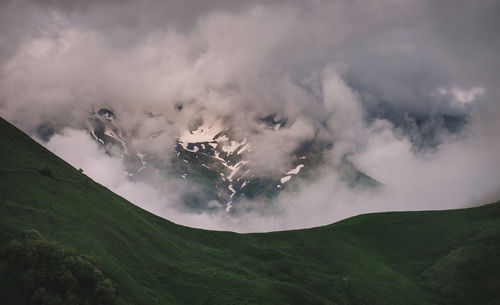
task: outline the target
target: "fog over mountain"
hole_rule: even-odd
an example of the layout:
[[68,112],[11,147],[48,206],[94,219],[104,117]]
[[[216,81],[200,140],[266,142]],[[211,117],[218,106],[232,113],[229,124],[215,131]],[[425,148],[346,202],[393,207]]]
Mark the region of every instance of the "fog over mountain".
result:
[[[500,5],[500,1],[252,1],[71,1],[63,4],[58,1],[0,1],[0,114],[77,168],[82,168],[87,175],[143,208],[175,222],[196,227],[246,232],[300,228],[327,224],[349,216],[374,211],[459,208],[500,199],[500,191]],[[209,197],[204,184],[182,172],[183,167],[171,165],[173,159],[185,164],[202,157],[203,148],[212,163],[199,163],[222,175],[216,187],[225,189],[224,194]],[[272,194],[252,197],[241,190],[257,176]],[[353,173],[365,175],[378,183],[376,187],[350,183]],[[187,206],[185,197],[194,194],[201,206]],[[96,134],[101,127],[103,136]]]

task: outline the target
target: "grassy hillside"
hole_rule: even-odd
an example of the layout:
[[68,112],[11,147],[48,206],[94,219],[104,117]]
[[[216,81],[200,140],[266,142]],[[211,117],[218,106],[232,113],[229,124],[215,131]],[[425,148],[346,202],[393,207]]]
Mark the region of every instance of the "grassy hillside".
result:
[[[24,304],[49,302],[33,296],[34,287],[30,279],[36,270],[46,275],[47,290],[56,289],[59,282],[50,274],[64,274],[74,279],[69,289],[76,291],[81,303],[118,304],[428,304],[500,304],[500,202],[477,208],[450,211],[383,213],[358,216],[328,226],[311,229],[260,234],[241,234],[200,230],[179,226],[142,210],[93,181],[38,144],[1,118],[0,123],[0,247],[4,247],[0,261],[0,298],[2,304]],[[95,283],[106,281],[105,287],[85,288],[85,275],[79,271],[85,265],[96,277]],[[116,294],[114,300],[98,299],[109,283],[108,277]],[[16,253],[21,259],[11,259],[12,253]],[[65,294],[59,299],[68,304]],[[60,301],[52,298],[53,305]]]

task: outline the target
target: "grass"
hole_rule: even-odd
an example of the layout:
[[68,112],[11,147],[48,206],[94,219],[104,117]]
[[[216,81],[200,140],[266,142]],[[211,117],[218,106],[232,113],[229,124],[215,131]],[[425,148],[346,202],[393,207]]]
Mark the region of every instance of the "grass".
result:
[[[0,124],[0,248],[15,239],[21,240],[25,231],[35,229],[48,241],[72,248],[81,256],[92,257],[106,278],[110,278],[116,291],[116,304],[433,304],[500,304],[500,202],[476,208],[449,211],[381,213],[358,216],[326,226],[311,229],[257,234],[241,234],[194,229],[180,226],[144,211],[95,182],[44,148],[2,118]],[[3,304],[30,304],[23,291],[24,275],[9,267],[6,257],[0,259],[0,299]]]

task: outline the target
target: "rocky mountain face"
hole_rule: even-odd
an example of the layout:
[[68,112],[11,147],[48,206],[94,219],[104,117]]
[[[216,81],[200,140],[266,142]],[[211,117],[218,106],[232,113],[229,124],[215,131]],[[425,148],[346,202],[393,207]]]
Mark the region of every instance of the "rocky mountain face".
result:
[[[186,130],[180,133],[171,152],[164,152],[173,156],[167,161],[134,148],[128,143],[132,140],[115,124],[116,114],[112,110],[103,108],[97,111],[90,112],[87,124],[87,129],[97,143],[103,146],[110,155],[121,154],[126,162],[129,178],[136,181],[148,180],[153,175],[164,175],[196,185],[195,191],[185,193],[183,200],[187,208],[198,211],[224,208],[227,213],[237,213],[239,202],[246,201],[270,202],[283,191],[293,190],[295,181],[300,177],[312,179],[323,162],[323,154],[332,144],[317,140],[304,141],[291,155],[291,167],[286,171],[263,176],[252,170],[252,162],[249,156],[258,143],[251,143],[247,138],[237,139],[231,129],[219,121],[199,126],[193,130]],[[339,169],[348,184],[374,187],[377,182],[355,169],[347,160]],[[277,120],[274,115],[262,118],[257,118],[257,123],[272,131],[288,127],[285,119]]]

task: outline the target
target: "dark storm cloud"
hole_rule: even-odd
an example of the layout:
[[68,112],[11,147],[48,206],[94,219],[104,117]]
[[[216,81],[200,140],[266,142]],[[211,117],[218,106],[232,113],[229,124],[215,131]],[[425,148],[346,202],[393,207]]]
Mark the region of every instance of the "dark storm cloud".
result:
[[63,14],[72,25],[99,32],[106,42],[120,48],[127,48],[141,42],[152,33],[173,29],[182,33],[186,33],[198,27],[200,19],[215,13],[239,14],[258,5],[274,8],[278,11],[292,8],[297,11],[294,24],[289,29],[288,38],[281,43],[278,55],[273,57],[273,67],[285,70],[298,80],[323,67],[326,61],[341,63],[346,66],[343,75],[348,83],[362,94],[362,101],[371,110],[382,103],[391,105],[391,109],[429,114],[441,113],[458,114],[445,103],[432,95],[438,86],[447,87],[457,85],[466,88],[479,84],[494,88],[500,66],[499,53],[500,48],[499,19],[500,5],[498,1],[272,1],[227,1],[223,0],[199,1],[40,1],[3,1],[1,12],[2,34],[0,42],[4,60],[27,37],[44,31],[54,11]]

